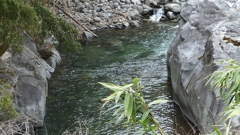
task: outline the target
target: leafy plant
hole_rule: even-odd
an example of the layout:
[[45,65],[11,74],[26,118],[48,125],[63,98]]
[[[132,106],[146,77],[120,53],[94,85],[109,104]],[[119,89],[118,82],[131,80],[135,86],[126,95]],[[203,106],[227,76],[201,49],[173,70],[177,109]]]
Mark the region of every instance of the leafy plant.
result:
[[11,95],[8,91],[8,88],[11,86],[8,84],[4,84],[0,86],[0,121],[10,120],[8,119],[13,118],[17,116],[18,114],[15,109],[13,104],[12,93]]
[[[221,98],[225,99],[225,100],[228,105],[227,109],[224,113],[225,118],[226,117],[225,121],[229,120],[228,121],[228,125],[224,128],[226,129],[226,133],[224,134],[228,135],[230,128],[231,119],[236,116],[239,115],[240,115],[240,83],[240,63],[233,60],[223,60],[219,61],[219,64],[223,64],[226,65],[223,70],[216,71],[211,74],[206,78],[208,78],[207,85],[211,80],[212,84],[212,89],[219,88]],[[219,135],[222,135],[221,131],[218,128],[214,127],[215,132]]]
[[[208,76],[208,78],[207,85],[211,80],[212,82],[212,89],[219,88],[221,98],[222,97],[229,102],[227,103],[229,104],[233,101],[231,100],[236,100],[233,102],[240,103],[240,63],[233,60],[222,60],[218,62],[221,64],[226,64],[225,69],[213,72],[213,73]],[[229,90],[226,90],[227,89]]]
[[116,116],[113,120],[115,120],[116,124],[123,121],[125,117],[127,120],[127,125],[132,127],[130,128],[135,128],[139,123],[143,129],[142,133],[141,134],[149,133],[154,134],[161,133],[159,134],[165,135],[165,134],[159,123],[152,113],[149,107],[150,106],[154,104],[165,103],[170,101],[166,100],[156,100],[148,104],[145,101],[141,92],[141,90],[143,87],[140,83],[138,79],[139,78],[135,78],[132,84],[129,84],[122,86],[117,85],[109,83],[106,83],[98,82],[102,85],[107,88],[108,88],[115,92],[103,99],[101,100],[105,101],[103,105],[103,107],[108,103],[111,101],[114,101],[116,105],[107,110],[108,111],[115,109],[113,115]]
[[16,52],[21,52],[23,45],[23,33],[27,33],[33,37],[35,41],[41,45],[43,43],[43,39],[47,36],[55,35],[56,39],[60,44],[65,46],[66,50],[78,50],[80,47],[80,43],[77,42],[77,38],[78,32],[75,28],[67,23],[66,20],[54,14],[50,11],[49,6],[46,0],[1,0],[0,3],[0,57],[7,49],[10,45]]

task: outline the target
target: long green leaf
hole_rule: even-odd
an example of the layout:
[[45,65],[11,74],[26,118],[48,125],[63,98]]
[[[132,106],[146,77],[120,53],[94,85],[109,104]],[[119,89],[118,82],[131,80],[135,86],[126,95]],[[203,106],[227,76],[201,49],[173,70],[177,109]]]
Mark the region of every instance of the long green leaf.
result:
[[123,108],[124,110],[124,106],[121,106],[112,114],[115,115],[119,113],[119,111],[123,110],[123,114],[124,112]]
[[130,94],[127,92],[125,92],[124,104],[125,112],[126,113],[127,113],[128,105],[129,107],[130,98]]
[[150,112],[150,110],[149,110],[145,112],[144,112],[141,118],[142,123],[144,120],[145,122],[145,120],[148,116]]
[[136,114],[137,111],[135,98],[133,98],[133,107],[132,116],[132,120],[135,127],[136,125],[137,119],[136,121],[137,117],[137,112]]
[[98,83],[102,85],[105,87],[110,89],[114,91],[118,91],[121,90],[122,87],[121,86],[110,83],[106,83],[100,82]]
[[214,130],[217,134],[218,135],[222,135],[221,131],[217,128],[218,127],[213,126]]
[[133,97],[132,93],[128,94],[130,95],[129,103],[127,111],[127,114],[128,120],[131,118],[133,109]]
[[159,99],[160,100],[155,100],[149,103],[148,106],[150,106],[154,104],[160,104],[170,102],[169,100],[165,100]]
[[118,92],[115,92],[113,93],[107,97],[101,100],[104,101],[114,99],[114,98]]
[[124,90],[134,85],[132,84],[126,84],[128,85],[121,86],[121,90]]
[[103,114],[104,114],[118,107],[119,107],[123,106],[120,104],[118,104],[114,106],[103,112]]
[[124,91],[118,91],[115,98],[115,103],[118,103],[119,100],[121,95],[123,92]]
[[238,115],[240,115],[240,107],[237,108],[233,109],[232,109],[226,112],[225,115],[229,115],[228,116],[226,119],[226,120]]
[[137,85],[139,81],[138,78],[134,78],[133,83],[135,85]]

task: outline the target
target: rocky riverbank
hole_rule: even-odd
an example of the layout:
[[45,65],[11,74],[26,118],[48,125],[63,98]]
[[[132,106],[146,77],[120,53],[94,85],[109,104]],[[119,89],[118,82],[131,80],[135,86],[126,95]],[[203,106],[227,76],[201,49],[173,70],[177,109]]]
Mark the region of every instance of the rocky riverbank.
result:
[[[90,0],[92,1],[86,0],[69,0],[65,1],[60,1],[54,4],[57,9],[55,10],[57,14],[66,18],[70,22],[74,24],[81,32],[85,38],[89,38],[95,35],[89,31],[93,31],[101,29],[116,28],[118,29],[131,26],[139,27],[142,19],[149,20],[150,16],[157,13],[158,9],[162,8],[164,12],[161,12],[162,16],[160,18],[157,22],[161,20],[173,20],[179,18],[179,14],[181,10],[181,5],[185,0],[181,0],[181,2],[177,0],[170,1],[166,0]],[[157,20],[152,20],[155,21]]]
[[[35,127],[42,127],[46,109],[46,99],[48,91],[48,80],[55,68],[57,63],[61,58],[59,53],[52,45],[47,42],[44,46],[39,46],[34,42],[32,38],[25,34],[25,45],[22,53],[13,53],[10,47],[1,57],[1,61],[0,65],[1,69],[0,75],[2,80],[11,85],[8,92],[14,94],[15,106],[19,113],[19,117],[24,118],[31,119]],[[78,28],[80,33],[87,38],[93,37],[95,35],[91,31],[108,28],[120,28],[132,26],[139,27],[141,20],[146,19],[160,8],[164,9],[161,17],[162,20],[177,19],[178,15],[181,10],[181,2],[177,1],[167,4],[167,0],[116,0],[68,0],[64,2],[59,0],[57,3],[52,3],[55,8],[54,11],[64,17]]]
[[[240,62],[239,52],[240,53],[239,45],[240,41],[240,18],[239,13],[240,9],[239,0],[215,0],[217,1],[207,0],[202,1],[196,0],[189,0],[184,6],[181,12],[182,19],[180,23],[180,31],[168,51],[168,63],[171,74],[172,85],[174,90],[174,100],[179,105],[183,112],[197,127],[203,134],[212,132],[213,130],[212,125],[223,125],[225,117],[224,119],[223,113],[226,109],[226,105],[220,95],[217,89],[211,91],[211,86],[206,84],[207,80],[206,77],[214,71],[219,70],[224,68],[223,65],[219,65],[215,60],[233,59]],[[232,127],[239,131],[240,127],[240,123],[239,118],[234,118],[232,121]]]

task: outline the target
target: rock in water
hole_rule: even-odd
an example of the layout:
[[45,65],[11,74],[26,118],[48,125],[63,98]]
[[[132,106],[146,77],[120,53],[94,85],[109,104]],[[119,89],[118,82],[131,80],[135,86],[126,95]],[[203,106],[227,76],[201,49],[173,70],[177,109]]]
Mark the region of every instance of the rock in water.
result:
[[[239,5],[237,1],[233,2],[226,0],[216,0],[218,1],[206,0],[201,1],[197,0],[189,0],[184,6],[181,13],[182,19],[180,23],[180,29],[179,33],[168,50],[168,64],[174,92],[174,100],[181,108],[183,112],[198,128],[203,133],[209,133],[213,131],[212,125],[218,125],[223,124],[222,114],[226,107],[223,100],[220,98],[218,90],[211,90],[211,86],[206,84],[206,77],[215,70],[222,69],[222,65],[218,65],[214,60],[225,59],[233,59],[240,62],[240,50],[239,46],[240,40],[240,24]],[[240,127],[239,122],[234,124],[235,127]],[[227,41],[229,40],[234,41],[234,42]]]
[[169,11],[173,11],[175,13],[180,13],[181,12],[181,8],[182,8],[180,4],[176,3],[169,3],[165,5],[165,9]]

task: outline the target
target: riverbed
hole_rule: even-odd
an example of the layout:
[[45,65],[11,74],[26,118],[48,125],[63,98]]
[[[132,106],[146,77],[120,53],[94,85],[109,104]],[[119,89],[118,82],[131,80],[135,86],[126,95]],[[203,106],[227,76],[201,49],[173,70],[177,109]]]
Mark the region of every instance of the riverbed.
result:
[[[111,94],[111,91],[100,86],[97,82],[109,82],[121,85],[131,83],[134,78],[138,77],[144,86],[143,92],[145,100],[148,102],[158,99],[163,99],[172,100],[172,90],[171,83],[168,78],[167,66],[166,62],[167,56],[167,50],[176,35],[178,28],[178,23],[144,23],[140,28],[112,29],[105,30],[94,32],[100,37],[91,39],[89,41],[82,43],[82,51],[79,53],[62,53],[62,60],[49,81],[49,90],[47,100],[47,111],[45,119],[45,123],[46,129],[40,132],[43,134],[56,135],[66,130],[73,130],[76,128],[72,124],[78,121],[81,122],[83,130],[88,130],[90,134],[103,135],[121,135],[134,134],[133,130],[127,130],[120,125],[108,124],[109,120],[113,118],[111,112],[103,114],[101,112],[109,108],[101,108],[102,103],[101,99]],[[166,104],[156,105],[152,108],[154,114],[167,134],[171,134],[187,132],[191,130],[187,123],[178,106],[171,102]]]

